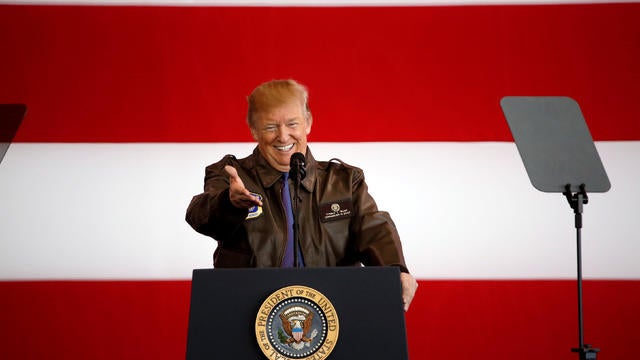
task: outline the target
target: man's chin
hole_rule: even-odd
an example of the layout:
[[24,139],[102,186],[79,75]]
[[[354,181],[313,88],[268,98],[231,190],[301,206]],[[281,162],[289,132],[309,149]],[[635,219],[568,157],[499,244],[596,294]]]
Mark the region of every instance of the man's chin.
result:
[[278,171],[283,172],[288,172],[290,167],[290,156],[286,159],[280,159],[276,162],[271,160],[270,164],[272,167]]

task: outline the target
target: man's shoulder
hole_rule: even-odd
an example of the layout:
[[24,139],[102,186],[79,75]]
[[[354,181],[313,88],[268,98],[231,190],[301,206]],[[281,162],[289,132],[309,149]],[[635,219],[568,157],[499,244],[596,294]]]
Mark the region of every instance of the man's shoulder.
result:
[[338,158],[333,158],[327,161],[317,161],[317,166],[319,171],[329,173],[347,173],[357,177],[363,176],[363,170],[356,166],[347,163]]
[[238,167],[249,168],[253,167],[255,161],[252,154],[246,157],[238,159],[235,155],[231,154],[226,154],[223,158],[216,162],[207,166],[207,170],[212,169],[210,170],[223,169],[227,165],[229,165],[238,168]]

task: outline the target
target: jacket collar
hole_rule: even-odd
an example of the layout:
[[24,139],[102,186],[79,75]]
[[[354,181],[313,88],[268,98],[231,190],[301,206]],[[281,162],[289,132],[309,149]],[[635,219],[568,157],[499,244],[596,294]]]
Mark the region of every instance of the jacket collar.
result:
[[[272,167],[261,154],[257,146],[253,150],[253,155],[256,160],[255,163],[255,170],[262,183],[265,188],[268,188],[272,186],[282,177],[282,173]],[[307,148],[305,166],[306,176],[301,183],[304,188],[310,193],[313,189],[317,174],[317,169],[316,162],[308,145]]]

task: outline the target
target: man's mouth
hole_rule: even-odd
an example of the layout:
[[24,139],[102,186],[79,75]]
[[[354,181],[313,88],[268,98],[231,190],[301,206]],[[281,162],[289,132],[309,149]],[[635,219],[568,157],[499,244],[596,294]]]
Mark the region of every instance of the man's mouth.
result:
[[284,152],[286,152],[292,149],[294,145],[295,144],[289,144],[291,145],[281,146],[274,146],[276,150]]

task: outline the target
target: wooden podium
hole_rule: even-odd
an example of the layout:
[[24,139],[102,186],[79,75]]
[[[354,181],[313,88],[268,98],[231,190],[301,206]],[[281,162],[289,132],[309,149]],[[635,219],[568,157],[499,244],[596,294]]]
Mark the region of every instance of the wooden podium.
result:
[[[195,269],[193,275],[186,358],[190,360],[211,359],[348,359],[408,359],[405,322],[401,293],[399,269],[395,267],[335,267],[327,268],[279,269]],[[335,332],[324,339],[325,345],[321,344],[321,334],[309,341],[311,330],[306,335],[309,345],[302,341],[297,345],[310,350],[305,353],[297,353],[293,350],[287,355],[268,355],[264,347],[288,350],[297,341],[288,335],[292,330],[285,325],[283,313],[277,314],[278,309],[285,310],[286,303],[276,304],[290,296],[292,300],[301,299],[327,315],[315,315],[315,322],[324,317],[323,323]],[[268,323],[273,334],[269,342],[260,327]],[[292,315],[292,322],[302,329],[302,322]],[[309,300],[294,295],[306,293],[312,293]],[[294,312],[305,306],[289,306],[289,312]],[[327,356],[325,351],[329,344],[333,347]],[[258,333],[262,334],[263,340],[258,342]],[[313,291],[297,290],[310,287]]]

